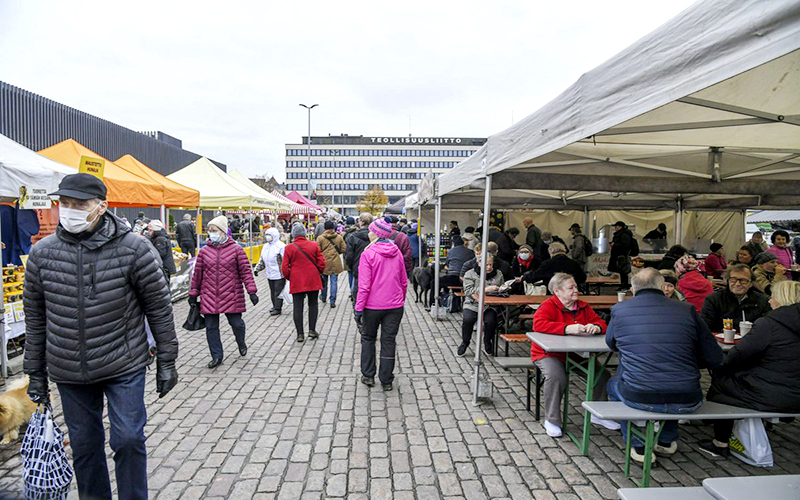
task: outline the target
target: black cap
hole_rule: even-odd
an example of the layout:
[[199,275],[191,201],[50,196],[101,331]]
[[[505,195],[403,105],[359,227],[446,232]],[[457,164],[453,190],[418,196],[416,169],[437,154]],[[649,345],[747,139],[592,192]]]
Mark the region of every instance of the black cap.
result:
[[574,223],[569,227],[570,231],[572,229],[576,229],[580,230],[581,228],[581,227],[578,223]]
[[335,225],[333,221],[332,221],[329,220],[324,223],[324,229],[326,230],[330,230],[335,228]]
[[87,200],[97,198],[102,200],[106,200],[107,189],[103,182],[98,178],[92,175],[85,173],[78,173],[65,176],[60,183],[57,191],[49,194],[49,196],[54,196],[67,197],[82,200]]
[[618,221],[614,224],[614,228],[615,227],[619,226],[620,227],[626,228],[628,226],[622,221]]
[[717,251],[723,247],[723,245],[715,242],[710,245],[710,251],[713,253]]

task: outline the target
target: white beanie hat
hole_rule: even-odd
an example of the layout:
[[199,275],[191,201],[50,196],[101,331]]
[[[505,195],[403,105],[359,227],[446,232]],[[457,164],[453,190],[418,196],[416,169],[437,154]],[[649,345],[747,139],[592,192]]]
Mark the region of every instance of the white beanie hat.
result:
[[150,221],[148,225],[148,229],[149,229],[156,232],[161,230],[164,229],[164,225],[162,221],[157,219],[154,219]]
[[224,215],[220,215],[211,220],[208,224],[209,226],[213,225],[219,229],[224,233],[227,234],[228,228],[228,223],[227,219]]

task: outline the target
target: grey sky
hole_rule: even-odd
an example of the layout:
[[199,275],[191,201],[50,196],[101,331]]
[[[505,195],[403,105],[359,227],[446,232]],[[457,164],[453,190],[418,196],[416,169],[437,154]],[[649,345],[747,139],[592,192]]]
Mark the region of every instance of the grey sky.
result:
[[161,130],[183,140],[185,148],[218,160],[251,176],[272,175],[283,181],[284,143],[298,143],[307,130],[306,111],[297,103],[320,104],[312,113],[312,135],[406,136],[410,132],[416,136],[485,137],[501,130],[539,108],[588,71],[660,25],[693,3],[687,0],[644,2],[640,0],[533,2],[487,1],[325,2],[207,2],[147,1],[132,2],[0,0],[0,79],[135,130]]

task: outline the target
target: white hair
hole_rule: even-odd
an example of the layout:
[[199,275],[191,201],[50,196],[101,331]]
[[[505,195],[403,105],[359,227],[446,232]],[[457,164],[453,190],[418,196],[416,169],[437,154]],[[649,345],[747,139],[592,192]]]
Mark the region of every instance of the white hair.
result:
[[552,242],[548,247],[548,253],[552,256],[561,253],[566,253],[566,249],[565,245],[559,242]]
[[645,268],[631,276],[631,288],[635,296],[638,291],[646,289],[655,289],[660,291],[664,282],[664,277],[656,268]]
[[573,280],[574,282],[574,278],[571,274],[560,272],[553,275],[548,284],[548,288],[550,292],[554,294],[556,289],[562,289],[566,285],[568,281]]

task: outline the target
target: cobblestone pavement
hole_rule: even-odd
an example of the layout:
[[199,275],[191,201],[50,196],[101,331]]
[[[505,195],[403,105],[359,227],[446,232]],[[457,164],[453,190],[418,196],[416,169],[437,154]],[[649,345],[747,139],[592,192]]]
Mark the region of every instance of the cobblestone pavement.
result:
[[[155,396],[154,370],[148,373],[147,402],[149,421],[146,425],[150,497],[160,499],[226,498],[237,499],[314,499],[318,498],[411,499],[459,498],[568,499],[616,498],[616,488],[633,486],[624,475],[620,433],[593,427],[590,456],[584,458],[568,438],[552,439],[525,409],[524,373],[520,370],[507,372],[488,366],[495,390],[491,402],[474,407],[469,387],[473,358],[457,358],[454,353],[460,338],[460,314],[437,322],[417,304],[408,302],[398,341],[395,391],[384,393],[378,386],[371,389],[359,383],[359,352],[346,286],[341,287],[337,308],[320,307],[319,340],[297,344],[290,314],[270,318],[267,282],[257,277],[262,302],[245,314],[249,354],[239,358],[230,327],[223,321],[225,363],[214,371],[205,368],[209,356],[204,333],[180,330],[179,385],[163,400]],[[710,426],[683,426],[679,452],[671,458],[660,458],[652,476],[654,486],[698,486],[705,477],[800,473],[800,433],[797,425],[780,425],[770,432],[776,466],[768,470],[749,467],[735,459],[709,462],[696,451],[696,442],[711,435]],[[0,490],[9,498],[19,497],[21,472],[18,443],[0,449]],[[185,300],[175,304],[176,323],[182,324],[188,310]],[[512,355],[528,355],[521,347],[514,347]],[[57,414],[61,408],[56,395],[54,402]],[[109,468],[114,470],[109,449]],[[571,393],[580,394],[577,384]]]

